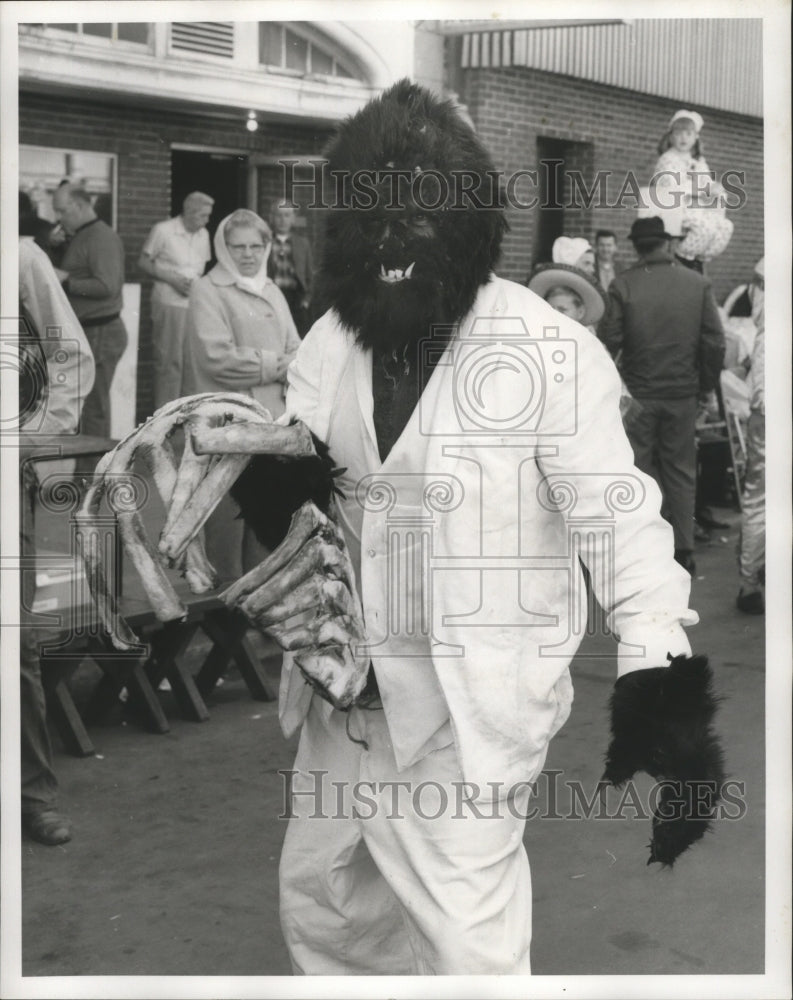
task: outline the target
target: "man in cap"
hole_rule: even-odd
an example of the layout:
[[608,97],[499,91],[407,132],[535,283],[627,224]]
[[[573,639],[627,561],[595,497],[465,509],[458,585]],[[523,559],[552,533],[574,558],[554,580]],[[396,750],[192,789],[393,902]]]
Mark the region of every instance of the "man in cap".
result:
[[609,289],[609,307],[598,334],[614,357],[621,351],[621,372],[630,393],[638,403],[626,417],[626,429],[638,468],[656,478],[664,497],[666,513],[675,533],[675,559],[693,575],[694,519],[696,484],[696,451],[695,428],[698,395],[715,390],[722,366],[725,346],[724,333],[708,279],[671,259],[669,236],[660,217],[637,218],[628,235],[639,257],[638,263],[615,278]]

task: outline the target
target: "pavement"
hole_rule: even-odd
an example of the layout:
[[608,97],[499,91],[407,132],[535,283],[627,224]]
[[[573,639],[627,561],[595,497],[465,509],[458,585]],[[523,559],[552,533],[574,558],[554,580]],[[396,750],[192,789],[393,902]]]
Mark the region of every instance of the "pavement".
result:
[[[281,770],[292,766],[296,742],[281,737],[274,703],[253,702],[240,678],[231,673],[209,699],[211,719],[203,724],[180,721],[167,692],[160,693],[172,730],[157,736],[141,729],[122,707],[102,725],[90,728],[97,755],[83,760],[65,755],[55,736],[55,765],[61,786],[61,803],[75,824],[72,842],[50,849],[23,839],[23,968],[25,976],[147,975],[238,976],[288,976],[291,970],[277,920],[277,866],[285,827]],[[537,975],[731,974],[764,972],[764,745],[764,617],[746,617],[735,610],[737,514],[719,510],[733,525],[698,547],[692,602],[702,620],[689,634],[695,651],[710,655],[722,699],[717,725],[726,749],[734,801],[713,834],[681,857],[672,871],[646,865],[650,826],[640,801],[623,801],[622,818],[615,818],[620,793],[609,792],[607,815],[571,818],[570,787],[577,782],[590,797],[600,775],[608,737],[607,703],[615,673],[612,640],[587,637],[572,666],[576,697],[571,718],[552,742],[536,800],[545,816],[528,821],[524,838],[532,865],[534,906],[533,971]],[[86,663],[74,678],[77,700],[94,679]],[[266,667],[276,682],[279,661],[269,657]],[[649,782],[637,783],[643,797]]]

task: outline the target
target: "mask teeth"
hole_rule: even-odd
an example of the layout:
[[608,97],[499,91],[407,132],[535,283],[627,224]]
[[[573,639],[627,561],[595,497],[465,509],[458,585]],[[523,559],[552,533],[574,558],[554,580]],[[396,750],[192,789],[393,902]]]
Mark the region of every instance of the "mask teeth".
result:
[[415,262],[412,262],[405,271],[404,275],[406,278],[410,278],[412,274],[415,264]]

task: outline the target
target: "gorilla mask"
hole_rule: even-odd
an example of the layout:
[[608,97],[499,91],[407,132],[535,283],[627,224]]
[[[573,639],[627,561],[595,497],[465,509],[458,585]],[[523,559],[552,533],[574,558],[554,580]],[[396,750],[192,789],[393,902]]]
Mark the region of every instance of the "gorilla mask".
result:
[[471,309],[479,287],[486,283],[498,256],[506,223],[499,202],[496,174],[490,156],[451,103],[406,80],[400,82],[342,124],[326,151],[328,175],[335,185],[336,203],[329,213],[320,281],[322,296],[362,344],[381,354],[430,336],[433,326],[453,326]]

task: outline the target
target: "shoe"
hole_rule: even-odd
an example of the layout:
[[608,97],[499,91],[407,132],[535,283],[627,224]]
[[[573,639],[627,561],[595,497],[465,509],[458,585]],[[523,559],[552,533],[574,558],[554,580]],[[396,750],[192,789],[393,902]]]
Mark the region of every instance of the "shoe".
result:
[[695,516],[695,520],[698,525],[704,529],[717,530],[725,530],[729,528],[730,524],[726,522],[716,520],[713,515],[710,509],[706,507],[696,512]]
[[711,541],[711,537],[710,532],[701,527],[699,523],[695,522],[694,529],[694,542],[707,543]]
[[758,590],[749,592],[739,592],[736,601],[736,607],[742,612],[746,614],[759,615],[764,614],[765,610],[764,599],[762,592]]
[[71,826],[69,820],[54,809],[43,808],[22,814],[22,820],[24,828],[32,839],[48,846],[55,846],[71,841]]
[[676,549],[674,553],[675,560],[693,577],[696,572],[696,565],[691,550],[683,549]]

